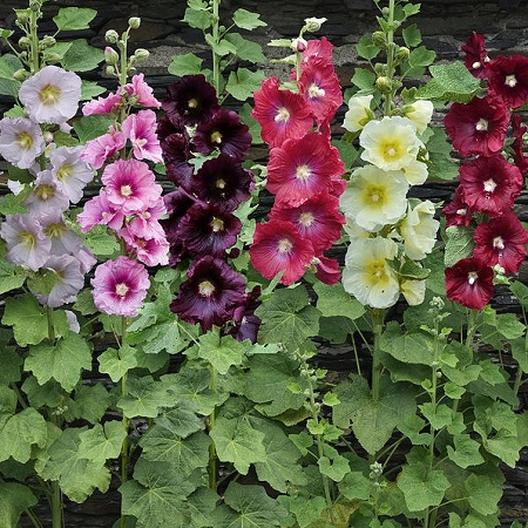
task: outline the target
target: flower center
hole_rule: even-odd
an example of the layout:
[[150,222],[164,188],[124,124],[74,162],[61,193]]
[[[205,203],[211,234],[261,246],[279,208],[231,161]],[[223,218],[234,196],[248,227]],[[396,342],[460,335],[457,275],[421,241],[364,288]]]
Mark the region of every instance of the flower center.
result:
[[296,178],[300,180],[305,181],[310,177],[311,173],[310,167],[307,165],[301,165],[297,167],[296,172]]
[[278,249],[279,253],[286,253],[290,251],[293,247],[292,243],[289,239],[285,238],[280,240],[279,241],[277,245]]
[[219,218],[213,217],[212,222],[211,220],[210,225],[212,229],[212,231],[216,233],[224,230],[225,225],[223,220]]
[[190,98],[188,102],[188,106],[190,109],[194,109],[198,107],[198,100],[195,98]]
[[148,142],[148,140],[144,138],[136,138],[136,140],[134,142],[135,145],[140,148],[144,147]]
[[496,249],[503,250],[505,247],[504,241],[502,237],[498,236],[493,239],[493,247]]
[[515,75],[511,74],[511,75],[506,75],[504,84],[509,87],[512,88],[514,88],[518,83],[518,82]]
[[488,129],[489,124],[488,121],[482,118],[476,123],[475,128],[478,132],[481,132],[489,130]]
[[310,98],[317,98],[324,97],[325,95],[325,90],[319,86],[315,83],[311,83],[313,84],[309,87],[308,92]]
[[199,283],[198,288],[199,294],[204,297],[211,297],[215,291],[215,286],[209,281],[206,280]]
[[116,295],[122,298],[124,298],[127,294],[129,290],[129,288],[127,284],[123,282],[122,283],[118,283],[115,287],[115,291]]
[[488,193],[493,193],[497,186],[497,183],[491,178],[483,182],[484,191]]
[[33,145],[33,137],[27,132],[24,131],[19,133],[16,136],[16,140],[20,147],[25,150],[29,150]]
[[368,264],[366,269],[368,278],[368,282],[372,286],[378,285],[381,281],[386,281],[387,277],[385,261],[383,260],[374,260]]
[[481,66],[481,62],[477,61],[473,63],[472,66],[473,69],[479,69]]
[[226,185],[226,181],[225,180],[221,178],[217,178],[216,183],[216,187],[219,189],[225,189]]
[[217,144],[221,144],[222,142],[222,134],[218,131],[214,131],[211,135],[210,137],[212,142]]
[[456,212],[457,215],[464,216],[467,214],[467,209],[463,208],[459,209]]
[[120,189],[120,194],[124,197],[130,197],[132,194],[132,189],[130,185],[122,185]]
[[53,186],[48,184],[44,184],[37,186],[34,191],[35,195],[39,198],[44,201],[48,200],[54,196],[55,192],[55,190]]
[[60,88],[54,85],[48,84],[41,89],[39,93],[39,98],[41,102],[45,105],[51,105],[56,104],[61,94]]
[[313,224],[314,220],[314,216],[313,213],[309,212],[304,212],[300,214],[299,219],[299,223],[303,225],[305,227],[309,227]]
[[478,278],[478,273],[474,271],[472,271],[468,273],[468,282],[470,285],[474,285]]
[[385,189],[379,186],[371,185],[367,187],[365,195],[365,202],[369,205],[378,207],[382,207],[385,202]]
[[27,247],[32,248],[34,247],[36,243],[36,239],[32,232],[26,231],[21,231],[18,236],[20,243]]
[[401,147],[398,141],[386,141],[382,146],[382,154],[385,159],[390,161],[399,158],[401,155]]
[[63,181],[71,177],[73,170],[73,166],[70,164],[66,163],[61,166],[57,172],[56,176],[59,180]]
[[50,238],[59,238],[65,233],[67,228],[66,227],[63,223],[57,223],[53,224],[49,224],[44,230],[44,233]]
[[286,107],[280,107],[277,111],[277,112],[274,119],[276,122],[284,122],[288,121],[290,117],[290,113]]

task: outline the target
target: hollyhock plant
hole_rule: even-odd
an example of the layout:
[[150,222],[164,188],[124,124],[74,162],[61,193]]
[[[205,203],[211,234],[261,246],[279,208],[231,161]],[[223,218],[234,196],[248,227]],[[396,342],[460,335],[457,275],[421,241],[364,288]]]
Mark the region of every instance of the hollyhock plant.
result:
[[496,58],[488,64],[487,73],[489,90],[497,95],[506,103],[509,108],[518,108],[524,105],[528,100],[528,57],[516,54],[509,56],[500,56]]
[[431,201],[427,200],[417,204],[413,207],[409,204],[407,214],[400,226],[400,231],[404,240],[404,249],[407,256],[413,260],[421,260],[425,258],[427,254],[431,253],[436,243],[436,234],[439,228],[440,224],[434,217],[435,213],[435,206]]
[[528,129],[528,128],[522,121],[522,116],[518,114],[515,114],[512,119],[512,128],[514,139],[512,146],[514,161],[524,177],[528,172],[528,157],[525,152],[524,136]]
[[233,327],[228,333],[240,341],[248,340],[252,342],[256,342],[258,332],[261,322],[260,318],[254,314],[260,304],[261,288],[257,285],[253,290],[246,294],[244,301],[236,307],[233,313]]
[[45,145],[44,139],[40,127],[32,121],[26,118],[3,118],[0,122],[0,154],[5,160],[21,169],[27,169],[33,166],[37,157],[43,153]]

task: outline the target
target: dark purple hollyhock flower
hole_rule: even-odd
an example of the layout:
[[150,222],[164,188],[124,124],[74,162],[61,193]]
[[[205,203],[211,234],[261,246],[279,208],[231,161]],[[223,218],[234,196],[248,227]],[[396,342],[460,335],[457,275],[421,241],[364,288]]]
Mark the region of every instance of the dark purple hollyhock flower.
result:
[[233,320],[235,325],[229,332],[236,340],[242,341],[247,339],[254,343],[257,341],[257,336],[261,321],[254,313],[260,303],[261,288],[257,285],[252,291],[247,294],[244,301],[234,311]]
[[171,122],[176,124],[182,121],[186,124],[193,125],[208,119],[219,107],[218,101],[214,87],[206,81],[204,75],[189,75],[183,77],[168,87],[168,96],[162,103],[162,107]]
[[194,202],[184,191],[179,189],[164,196],[164,201],[168,214],[168,218],[160,221],[170,245],[169,265],[174,266],[180,263],[187,254],[180,235],[179,230],[180,220],[187,212]]
[[173,133],[161,141],[163,156],[166,166],[167,175],[170,180],[188,190],[190,190],[191,186],[193,171],[193,167],[188,162],[190,155],[189,143],[185,133]]
[[242,168],[242,166],[229,157],[221,154],[218,158],[207,161],[196,174],[192,177],[192,190],[203,201],[217,204],[225,208],[226,211],[232,211],[236,209],[240,203],[248,199],[253,185],[253,177],[252,173]]
[[172,123],[166,116],[162,115],[158,120],[157,131],[157,135],[161,143],[165,138],[175,133],[183,134],[188,137],[187,131],[183,122],[177,123]]
[[241,229],[242,225],[239,219],[232,214],[221,207],[213,204],[207,204],[197,203],[192,206],[181,220],[179,226],[179,234],[187,250],[191,256],[199,256],[210,255],[221,257],[225,255],[225,251],[236,243],[237,236]]
[[180,290],[177,296],[171,304],[171,310],[183,320],[193,324],[200,323],[202,330],[207,331],[214,325],[221,326],[233,317],[233,310],[244,301],[245,293],[245,280],[243,276],[231,269],[227,263],[221,259],[210,256],[205,256],[194,262],[188,270],[187,279],[180,286]]
[[251,138],[248,127],[242,123],[239,116],[236,112],[222,108],[213,114],[212,117],[198,126],[193,139],[193,143],[197,151],[203,154],[210,154],[214,149],[218,148],[222,154],[225,154],[238,161],[242,160],[249,149],[251,145]]

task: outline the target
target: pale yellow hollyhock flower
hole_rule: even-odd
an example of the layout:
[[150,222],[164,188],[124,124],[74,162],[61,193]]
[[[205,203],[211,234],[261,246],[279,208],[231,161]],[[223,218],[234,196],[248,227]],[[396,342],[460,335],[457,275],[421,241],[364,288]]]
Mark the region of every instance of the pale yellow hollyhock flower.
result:
[[409,186],[403,174],[395,171],[386,172],[370,165],[355,169],[347,188],[340,199],[341,208],[345,215],[350,218],[360,227],[368,231],[374,232],[386,225],[395,223],[405,214],[407,207],[407,201],[406,197]]
[[407,215],[401,223],[400,227],[400,231],[404,241],[404,250],[408,257],[413,260],[421,260],[433,250],[436,240],[436,235],[440,225],[439,221],[434,219],[435,209],[434,205],[431,201],[427,200],[420,203],[413,208],[409,205],[408,211]]
[[412,121],[420,133],[424,132],[431,121],[434,109],[433,103],[431,101],[423,100],[418,100],[404,108],[404,112],[405,116]]
[[426,287],[426,280],[404,280],[401,285],[401,291],[408,304],[411,306],[419,305],[423,303],[425,297]]
[[371,233],[361,227],[350,217],[346,217],[346,224],[342,227],[344,227],[344,231],[348,234],[350,240],[364,239],[369,238]]
[[364,150],[361,155],[362,159],[385,171],[401,170],[416,161],[422,143],[417,137],[415,125],[409,119],[401,117],[385,117],[381,120],[370,121],[363,129],[360,135],[360,145]]
[[419,185],[423,184],[427,180],[428,174],[428,168],[426,163],[418,161],[413,161],[401,170],[410,185]]
[[350,132],[357,132],[363,129],[363,127],[375,116],[369,106],[373,98],[372,94],[367,96],[355,96],[351,97],[348,103],[349,108],[344,117],[343,127]]
[[388,262],[396,257],[398,249],[397,245],[394,241],[379,237],[367,239],[360,239],[352,242],[349,247],[345,259],[345,265],[342,276],[342,282],[345,290],[352,295],[362,304],[375,308],[387,308],[395,304],[399,298],[400,288],[396,274]]

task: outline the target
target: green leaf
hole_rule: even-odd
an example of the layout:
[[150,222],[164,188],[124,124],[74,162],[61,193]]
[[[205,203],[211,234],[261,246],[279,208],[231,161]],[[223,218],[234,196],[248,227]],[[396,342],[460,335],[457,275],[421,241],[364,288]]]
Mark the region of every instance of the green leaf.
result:
[[521,304],[526,308],[528,307],[528,287],[521,282],[516,280],[511,283],[510,288],[511,292],[512,292],[519,302]]
[[0,95],[4,95],[16,98],[21,85],[20,82],[14,79],[14,73],[23,67],[22,63],[20,61],[15,55],[9,54],[5,54],[0,57]]
[[73,127],[81,143],[85,143],[91,140],[99,137],[105,134],[114,121],[105,116],[97,115],[93,116],[85,116],[74,120]]
[[107,230],[105,226],[95,226],[91,231],[84,236],[84,241],[88,247],[95,256],[106,257],[111,257],[119,251],[120,247],[115,236]]
[[419,68],[431,65],[434,61],[436,57],[436,53],[432,50],[428,50],[425,46],[420,46],[411,52],[408,59],[409,63],[412,68]]
[[121,452],[122,444],[127,435],[127,433],[121,422],[116,420],[112,420],[104,424],[104,428],[101,424],[96,424],[93,428],[82,432],[79,436],[80,441],[79,450],[79,456],[92,461],[97,464],[104,465],[108,459],[114,459],[118,458]]
[[99,367],[100,372],[108,374],[113,382],[117,382],[130,370],[136,367],[138,363],[135,349],[129,346],[125,346],[117,350],[113,348],[109,348],[98,357]]
[[111,396],[102,383],[97,383],[94,385],[79,385],[76,389],[74,399],[70,401],[65,417],[70,421],[82,419],[94,424],[98,423],[104,415],[112,400]]
[[176,76],[180,76],[198,74],[201,72],[203,60],[194,54],[192,53],[183,54],[174,56],[168,68],[169,73]]
[[362,68],[356,68],[353,76],[351,80],[352,83],[359,88],[362,93],[368,94],[373,92],[376,79],[376,75],[372,71]]
[[352,471],[347,474],[339,484],[339,490],[342,495],[349,500],[360,499],[358,500],[367,501],[370,497],[372,482],[359,471]]
[[248,344],[237,341],[231,336],[220,337],[216,332],[208,332],[200,337],[199,341],[199,345],[195,347],[197,357],[206,360],[219,374],[226,375],[232,365],[240,366],[243,362],[245,358],[245,353],[248,348]]
[[528,373],[528,350],[525,339],[517,339],[511,342],[511,349],[512,355],[516,362],[517,362],[523,373]]
[[326,476],[335,482],[341,482],[346,474],[350,472],[350,467],[347,459],[339,454],[335,449],[327,445],[324,449],[324,456],[320,457],[318,461],[318,464],[321,474]]
[[451,226],[446,229],[447,240],[445,250],[444,261],[446,267],[452,267],[460,260],[470,256],[473,252],[474,244],[471,229],[455,226]]
[[59,31],[76,31],[86,29],[88,29],[90,22],[97,16],[97,11],[90,8],[68,7],[59,9],[58,14],[52,18]]
[[19,524],[20,517],[24,512],[38,503],[37,499],[30,488],[19,483],[13,482],[2,482],[0,485],[0,526],[7,528],[16,528]]
[[88,101],[106,92],[106,88],[100,85],[93,81],[82,80],[81,89],[81,101]]
[[247,39],[243,37],[238,33],[230,33],[224,38],[236,48],[236,54],[240,59],[254,63],[266,63],[266,58],[262,51],[262,47],[256,42]]
[[468,501],[472,508],[483,515],[491,515],[497,512],[498,508],[498,504],[503,494],[502,482],[496,482],[487,475],[471,474],[465,479],[464,486],[468,494]]
[[201,9],[195,9],[188,7],[185,12],[183,22],[187,23],[190,27],[198,29],[205,30],[211,27],[212,21],[212,14],[208,12]]
[[86,72],[94,69],[104,60],[104,54],[101,49],[90,46],[86,39],[73,40],[71,47],[69,48],[61,62],[63,67],[68,70],[76,72]]
[[120,398],[117,403],[117,407],[121,409],[127,418],[143,417],[148,418],[155,418],[163,407],[171,407],[173,400],[168,391],[166,384],[160,381],[156,381],[150,376],[145,376],[140,378],[133,377],[128,380],[128,393]]
[[87,343],[82,337],[75,333],[71,332],[53,346],[52,344],[41,344],[30,348],[30,352],[25,362],[25,369],[32,372],[41,386],[51,379],[55,379],[67,392],[71,391],[80,379],[81,370],[90,370],[92,366],[91,351]]
[[433,134],[427,143],[427,148],[429,155],[429,179],[438,179],[448,181],[452,181],[457,179],[459,167],[456,161],[450,155],[452,149],[447,139],[447,136],[443,128],[436,127],[431,129]]
[[260,14],[246,10],[247,9],[240,8],[234,12],[233,17],[233,22],[237,27],[248,30],[252,30],[258,27],[264,27],[268,25],[264,21],[260,20]]
[[0,214],[6,215],[23,214],[27,213],[27,208],[25,202],[31,192],[31,186],[25,186],[23,190],[19,194],[15,195],[10,193],[0,197]]
[[433,339],[429,336],[419,332],[401,334],[399,324],[390,322],[387,326],[385,331],[382,335],[380,342],[380,346],[382,350],[396,359],[404,363],[419,364],[431,366],[434,360],[433,347],[434,346]]
[[480,444],[474,440],[469,435],[457,435],[453,438],[455,447],[447,446],[447,450],[450,461],[451,460],[461,468],[465,469],[471,466],[476,466],[484,463],[484,459],[480,453]]
[[355,299],[345,291],[340,283],[331,286],[322,284],[321,282],[314,283],[314,289],[318,297],[317,304],[317,308],[324,317],[330,317],[341,316],[352,320],[356,320],[365,314],[365,308]]
[[156,419],[155,423],[172,433],[176,434],[182,438],[186,438],[192,434],[202,429],[204,425],[203,420],[197,416],[189,403],[184,401],[178,403],[176,407],[164,413]]
[[261,128],[258,122],[251,116],[252,108],[249,103],[244,103],[239,111],[239,115],[243,123],[247,126],[252,137],[252,141],[253,145],[263,144],[261,137]]
[[359,40],[356,46],[357,51],[359,56],[367,60],[372,60],[380,53],[381,49],[372,42],[372,38],[364,34]]
[[230,73],[226,87],[227,92],[233,96],[236,100],[244,101],[250,97],[259,87],[264,77],[264,73],[260,71],[252,72],[245,68],[238,68],[237,70]]
[[0,262],[0,294],[19,288],[23,285],[27,277],[27,272],[23,268],[14,265],[3,259]]
[[406,46],[410,48],[413,48],[417,46],[422,42],[422,38],[420,30],[416,23],[408,26],[403,29],[402,33]]

